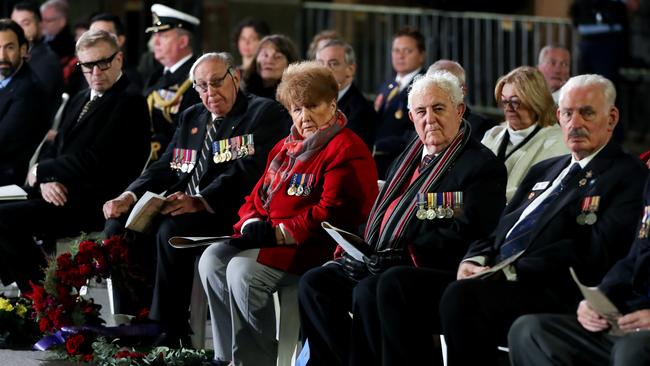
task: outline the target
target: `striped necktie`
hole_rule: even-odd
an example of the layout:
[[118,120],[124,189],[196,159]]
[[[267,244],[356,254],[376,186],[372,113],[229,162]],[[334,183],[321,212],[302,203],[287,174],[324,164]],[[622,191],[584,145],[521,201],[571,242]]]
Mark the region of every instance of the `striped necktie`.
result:
[[578,163],[574,163],[571,167],[568,172],[563,178],[560,184],[535,208],[524,218],[518,222],[506,238],[504,243],[500,247],[499,261],[503,260],[517,253],[526,248],[536,222],[548,205],[556,199],[565,188],[570,179],[578,173],[582,169]]
[[81,120],[87,113],[92,105],[99,97],[100,96],[96,95],[95,96],[88,100],[84,105],[77,119],[77,123],[81,121]]
[[190,195],[194,195],[198,194],[200,180],[204,173],[208,168],[211,149],[212,149],[212,145],[216,135],[216,131],[223,118],[217,118],[208,124],[205,138],[203,143],[198,162],[193,171],[191,179],[186,189],[186,194]]

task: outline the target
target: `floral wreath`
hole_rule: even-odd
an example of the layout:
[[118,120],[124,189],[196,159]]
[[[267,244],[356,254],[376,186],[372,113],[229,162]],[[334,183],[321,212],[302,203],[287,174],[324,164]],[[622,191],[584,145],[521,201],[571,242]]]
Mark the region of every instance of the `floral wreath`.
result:
[[[128,251],[125,239],[115,236],[98,243],[87,239],[72,247],[70,252],[64,253],[49,262],[45,272],[45,278],[42,285],[32,283],[32,292],[13,304],[0,297],[0,326],[3,312],[8,310],[14,313],[14,317],[20,314],[26,319],[31,319],[33,327],[39,330],[42,337],[33,347],[40,350],[52,349],[57,350],[64,357],[83,362],[94,362],[99,365],[202,365],[210,359],[209,354],[203,350],[180,349],[175,350],[164,347],[148,348],[143,350],[121,347],[117,344],[121,330],[128,330],[129,327],[102,327],[104,322],[100,317],[101,306],[82,296],[82,288],[92,279],[101,282],[117,271],[128,271]],[[146,317],[149,312],[143,312],[138,316]]]

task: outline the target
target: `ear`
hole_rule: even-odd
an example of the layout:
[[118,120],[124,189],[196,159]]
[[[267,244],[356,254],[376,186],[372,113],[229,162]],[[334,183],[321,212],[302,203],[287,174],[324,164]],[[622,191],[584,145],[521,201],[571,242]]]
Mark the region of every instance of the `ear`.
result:
[[619,110],[614,106],[613,105],[610,109],[607,122],[608,124],[608,131],[613,131],[615,127],[619,120]]
[[412,111],[410,109],[408,112],[409,120],[413,123],[415,123],[415,118]]
[[28,43],[22,44],[19,48],[20,55],[22,59],[25,59],[27,57],[28,53]]
[[241,77],[241,71],[236,67],[231,67],[231,75],[233,78],[234,83],[237,89],[239,89]]
[[464,102],[461,102],[457,107],[457,116],[459,120],[462,120],[462,118],[465,112],[466,108],[466,106]]
[[187,35],[185,34],[180,36],[179,39],[179,46],[184,49],[184,48],[188,48],[189,46],[190,37]]
[[345,69],[346,71],[346,77],[352,79],[354,76],[356,72],[356,64],[350,64],[352,65],[347,65]]

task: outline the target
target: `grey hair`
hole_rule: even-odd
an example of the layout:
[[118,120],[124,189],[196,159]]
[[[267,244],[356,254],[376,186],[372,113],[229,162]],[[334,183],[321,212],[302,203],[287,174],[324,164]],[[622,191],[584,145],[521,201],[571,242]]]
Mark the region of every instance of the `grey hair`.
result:
[[446,59],[440,59],[431,65],[427,70],[427,74],[432,73],[438,71],[447,71],[451,73],[459,79],[461,86],[466,84],[466,76],[465,71],[461,64],[455,61],[450,60]]
[[559,49],[567,51],[570,55],[570,51],[564,46],[559,44],[550,44],[545,46],[539,51],[538,58],[538,65],[542,64],[543,63],[547,53],[552,50],[555,49]]
[[449,97],[451,102],[456,106],[460,105],[463,101],[463,92],[458,78],[450,72],[441,70],[442,71],[427,72],[427,74],[423,76],[416,76],[415,80],[412,85],[409,92],[408,97],[409,106],[411,106],[414,98],[424,93],[425,91],[434,86],[443,90]]
[[68,2],[65,0],[48,0],[40,6],[40,12],[43,13],[46,9],[50,8],[54,8],[57,12],[65,17],[67,17],[69,6]]
[[317,50],[316,54],[322,50],[328,47],[338,46],[343,47],[344,51],[344,61],[346,65],[351,65],[356,64],[356,56],[354,50],[350,44],[339,39],[331,39],[325,43],[322,47]]
[[191,82],[195,82],[194,75],[195,71],[197,67],[201,64],[206,61],[213,60],[217,60],[221,62],[225,65],[228,72],[232,74],[234,71],[234,58],[230,53],[226,52],[212,52],[204,54],[195,61],[190,70],[189,74],[189,78]]
[[597,74],[585,74],[572,77],[564,84],[560,90],[559,97],[559,103],[560,105],[564,97],[572,88],[583,87],[594,85],[599,87],[603,95],[608,108],[614,106],[616,98],[616,90],[613,84],[609,79]]
[[94,46],[98,43],[103,42],[107,43],[113,51],[120,51],[117,38],[114,34],[101,30],[88,30],[82,34],[76,44],[75,49],[77,53],[82,50],[87,49]]

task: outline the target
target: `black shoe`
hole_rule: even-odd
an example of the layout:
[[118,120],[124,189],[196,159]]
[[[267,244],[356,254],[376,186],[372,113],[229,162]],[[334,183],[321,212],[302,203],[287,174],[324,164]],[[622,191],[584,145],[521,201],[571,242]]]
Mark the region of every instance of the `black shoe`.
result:
[[185,348],[186,349],[193,349],[193,347],[189,335],[180,335],[176,333],[170,332],[163,332],[157,337],[153,343],[153,347],[163,346],[175,349]]

